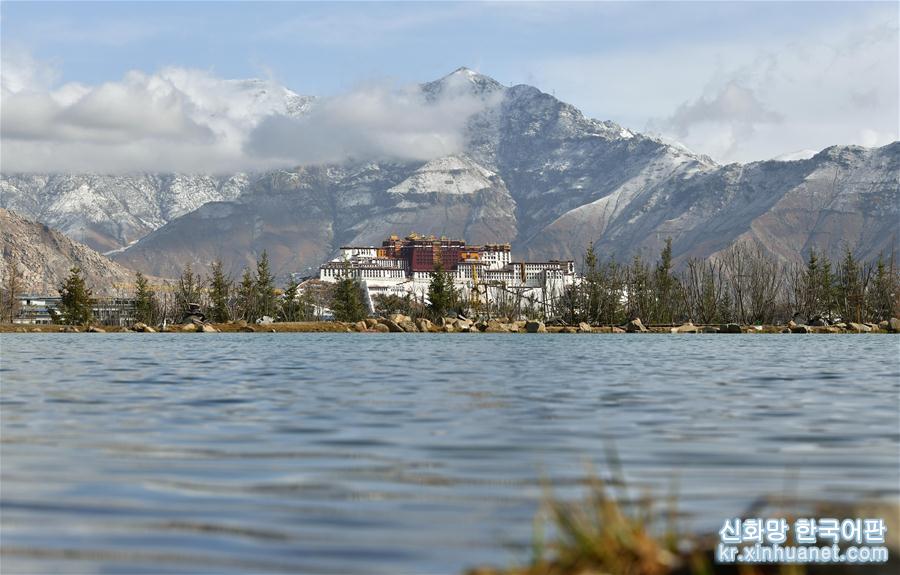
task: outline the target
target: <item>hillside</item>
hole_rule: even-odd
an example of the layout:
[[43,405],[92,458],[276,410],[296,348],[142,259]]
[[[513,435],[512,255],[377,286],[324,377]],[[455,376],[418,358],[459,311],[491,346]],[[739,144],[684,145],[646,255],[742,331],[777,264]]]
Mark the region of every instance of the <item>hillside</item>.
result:
[[0,284],[5,285],[9,262],[17,262],[21,276],[21,293],[48,295],[57,295],[57,289],[73,266],[81,268],[87,284],[95,295],[116,295],[117,287],[133,283],[134,273],[85,246],[70,239],[64,234],[45,225],[31,221],[5,209],[0,209]]

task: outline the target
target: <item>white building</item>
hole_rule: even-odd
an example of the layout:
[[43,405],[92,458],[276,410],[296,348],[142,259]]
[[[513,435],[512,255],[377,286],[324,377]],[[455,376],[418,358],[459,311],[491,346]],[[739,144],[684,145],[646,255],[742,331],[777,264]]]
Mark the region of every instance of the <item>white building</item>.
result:
[[394,235],[379,247],[342,247],[338,257],[321,265],[318,278],[325,282],[335,282],[346,275],[358,279],[365,290],[370,310],[375,296],[391,294],[401,296],[411,295],[420,301],[427,303],[427,291],[435,265],[440,264],[453,280],[455,285],[466,300],[490,304],[502,299],[517,298],[531,306],[544,306],[560,296],[564,288],[577,282],[574,261],[513,262],[509,244],[490,244],[482,246],[467,246],[463,241],[413,235],[401,240]]

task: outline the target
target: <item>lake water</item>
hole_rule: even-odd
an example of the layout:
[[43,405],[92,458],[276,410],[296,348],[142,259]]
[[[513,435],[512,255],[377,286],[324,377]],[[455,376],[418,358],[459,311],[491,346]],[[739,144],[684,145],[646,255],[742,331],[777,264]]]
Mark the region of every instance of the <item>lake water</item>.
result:
[[865,497],[897,497],[900,463],[900,338],[889,335],[714,335],[218,334],[5,334],[0,338],[2,395],[2,572],[228,573],[232,572],[455,573],[468,566],[525,561],[544,479],[563,497],[579,497],[591,462],[599,475],[607,475],[605,448],[613,445],[632,484],[654,487],[664,499],[675,478],[688,529],[716,529],[725,517],[740,515],[756,499],[770,494],[855,501]]

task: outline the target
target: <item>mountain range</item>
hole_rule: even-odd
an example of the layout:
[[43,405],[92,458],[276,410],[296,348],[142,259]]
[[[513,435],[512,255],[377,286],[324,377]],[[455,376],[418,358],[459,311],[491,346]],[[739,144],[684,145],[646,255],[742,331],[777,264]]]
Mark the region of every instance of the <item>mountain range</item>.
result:
[[[376,245],[389,234],[423,233],[463,238],[472,243],[511,242],[515,259],[578,259],[591,242],[604,255],[625,259],[638,252],[653,259],[667,238],[672,238],[675,263],[714,256],[736,242],[753,241],[779,260],[799,263],[811,246],[836,258],[847,248],[865,260],[898,247],[897,228],[900,216],[900,141],[877,149],[835,145],[808,157],[723,165],[676,144],[584,116],[579,110],[530,85],[505,86],[488,77],[463,68],[419,87],[426,101],[437,101],[445,91],[462,89],[485,103],[466,123],[461,150],[429,160],[350,161],[329,165],[310,165],[251,174],[142,174],[122,176],[83,174],[3,174],[0,178],[0,206],[53,226],[126,266],[157,276],[174,277],[186,262],[203,271],[218,257],[235,276],[266,250],[277,273],[310,272],[345,244]],[[285,90],[288,114],[302,118],[316,102]]]

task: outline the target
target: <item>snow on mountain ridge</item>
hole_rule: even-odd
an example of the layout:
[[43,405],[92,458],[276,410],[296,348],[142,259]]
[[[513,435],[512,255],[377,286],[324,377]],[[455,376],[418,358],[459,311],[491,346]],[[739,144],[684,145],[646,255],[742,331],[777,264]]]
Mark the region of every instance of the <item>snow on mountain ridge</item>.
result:
[[818,153],[816,150],[804,149],[782,154],[771,159],[774,161],[794,161],[810,159]]
[[[223,253],[237,272],[264,248],[284,273],[316,265],[337,245],[380,241],[379,234],[415,232],[465,236],[470,241],[510,241],[519,255],[537,258],[575,258],[592,241],[605,253],[623,256],[638,251],[655,252],[667,236],[673,238],[677,258],[706,257],[742,237],[754,238],[783,258],[793,261],[810,245],[838,246],[837,240],[852,243],[860,254],[870,254],[885,244],[869,230],[882,230],[898,209],[896,166],[900,148],[894,145],[874,150],[850,147],[829,148],[804,161],[720,165],[673,142],[631,131],[613,122],[587,118],[576,108],[528,85],[508,87],[466,68],[420,87],[426,99],[474,96],[485,104],[465,124],[465,150],[427,160],[384,160],[282,169],[259,174],[216,177],[151,175],[107,179],[103,177],[45,176],[0,178],[1,204],[45,220],[58,221],[70,234],[89,229],[85,241],[106,250],[119,248],[158,227],[156,231],[114,257],[119,261],[164,276],[189,261],[200,269]],[[246,94],[257,94],[262,108],[271,103],[268,83],[240,86]],[[302,109],[313,101],[300,99]]]
[[0,176],[0,206],[39,221],[59,230],[99,251],[104,252],[123,247],[179,216],[191,211],[210,201],[234,200],[253,181],[254,176],[239,173],[230,176],[186,175],[182,174],[166,175],[146,174],[123,176],[85,174],[36,176],[15,174]]
[[421,84],[421,90],[431,102],[439,97],[456,96],[464,94],[476,95],[486,99],[495,94],[504,92],[508,89],[493,78],[476,72],[465,67],[461,67],[437,80]]
[[448,156],[433,160],[420,167],[408,178],[399,184],[389,189],[388,194],[396,195],[433,193],[466,195],[492,187],[492,181],[497,175],[467,158],[459,156]]

